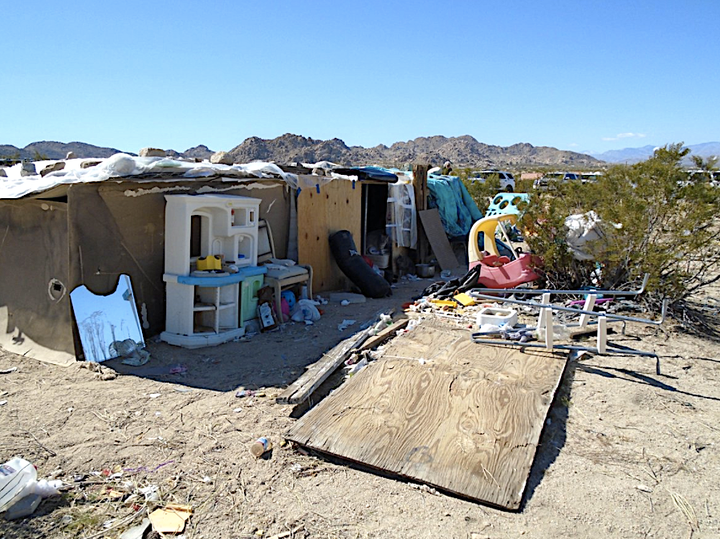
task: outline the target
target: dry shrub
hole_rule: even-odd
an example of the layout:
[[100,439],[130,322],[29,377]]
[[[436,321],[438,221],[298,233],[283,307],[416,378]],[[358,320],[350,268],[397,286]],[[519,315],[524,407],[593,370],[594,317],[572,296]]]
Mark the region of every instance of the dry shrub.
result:
[[[689,151],[680,144],[659,148],[651,158],[638,164],[613,166],[595,184],[565,183],[551,185],[547,191],[533,193],[529,209],[523,216],[522,223],[530,249],[544,259],[543,274],[548,287],[573,289],[589,285],[595,280],[604,288],[635,287],[647,271],[651,276],[646,297],[656,308],[665,297],[670,300],[671,307],[679,307],[689,296],[720,278],[720,219],[720,189],[713,187],[705,180],[690,176],[681,166],[681,160]],[[594,210],[604,223],[605,236],[589,245],[588,250],[595,256],[593,261],[576,261],[567,249],[565,220],[570,214],[583,213]]]

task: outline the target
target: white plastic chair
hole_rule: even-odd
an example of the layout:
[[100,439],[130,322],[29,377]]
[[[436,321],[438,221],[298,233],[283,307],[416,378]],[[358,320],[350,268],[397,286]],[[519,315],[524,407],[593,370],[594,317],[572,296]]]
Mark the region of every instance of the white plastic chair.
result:
[[260,220],[258,231],[258,254],[257,263],[266,267],[268,271],[264,276],[265,282],[274,289],[276,312],[279,318],[282,319],[281,296],[282,290],[303,283],[307,286],[307,297],[312,300],[312,284],[313,274],[311,265],[299,265],[290,260],[276,260],[275,250],[271,228],[265,220]]

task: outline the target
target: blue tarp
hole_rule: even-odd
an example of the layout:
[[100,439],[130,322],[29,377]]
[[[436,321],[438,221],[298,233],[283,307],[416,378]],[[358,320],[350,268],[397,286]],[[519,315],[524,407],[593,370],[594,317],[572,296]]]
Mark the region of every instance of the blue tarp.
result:
[[438,208],[443,226],[449,237],[466,236],[475,222],[484,217],[459,177],[430,174],[427,181],[429,192],[429,208]]

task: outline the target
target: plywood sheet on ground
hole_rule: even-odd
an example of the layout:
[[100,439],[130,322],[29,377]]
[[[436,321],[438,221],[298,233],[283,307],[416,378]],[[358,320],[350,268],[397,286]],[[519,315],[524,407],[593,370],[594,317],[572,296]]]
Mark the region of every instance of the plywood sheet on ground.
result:
[[565,366],[566,358],[541,351],[520,352],[514,349],[479,345],[472,342],[467,331],[436,326],[426,321],[408,334],[394,339],[385,349],[382,357],[354,376],[296,423],[287,438],[301,445],[427,484],[479,501],[509,509],[518,510],[545,419]]
[[351,232],[358,248],[361,241],[361,190],[359,182],[356,187],[352,181],[336,180],[321,186],[319,194],[315,189],[303,189],[297,198],[298,226],[298,249],[299,263],[313,265],[313,292],[347,289],[350,283],[337,265],[330,250],[329,235],[343,229]]

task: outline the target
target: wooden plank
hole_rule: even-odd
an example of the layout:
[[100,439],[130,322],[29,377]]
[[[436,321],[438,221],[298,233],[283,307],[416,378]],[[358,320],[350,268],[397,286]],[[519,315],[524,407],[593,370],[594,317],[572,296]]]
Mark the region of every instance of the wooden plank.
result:
[[521,351],[501,347],[481,346],[472,342],[467,331],[434,326],[424,321],[414,330],[391,341],[380,358],[358,373],[299,420],[286,437],[298,444],[433,486],[475,500],[509,509],[519,508],[544,421],[565,367],[566,358],[540,351]]
[[[416,207],[416,211],[419,212],[427,209],[428,188],[427,183],[427,174],[430,167],[426,164],[415,164],[413,167],[413,183]],[[429,259],[429,251],[428,238],[420,227],[418,231],[417,258],[418,263],[427,263]]]
[[406,327],[409,322],[409,318],[402,318],[395,321],[389,326],[385,328],[375,335],[370,337],[364,342],[360,348],[362,350],[371,349],[376,347],[389,339],[398,331]]
[[438,261],[442,270],[453,270],[460,265],[451,247],[440,218],[439,212],[436,208],[428,210],[420,211],[419,214],[423,229],[430,243],[433,252]]
[[307,400],[310,396],[332,373],[339,368],[350,355],[352,351],[358,348],[370,335],[373,326],[361,331],[342,341],[313,364],[294,382],[287,387],[275,400],[280,404],[298,404]]
[[297,200],[298,226],[298,255],[300,264],[310,264],[313,268],[313,292],[321,292],[331,290],[342,290],[350,288],[350,282],[337,265],[331,253],[328,240],[331,234],[340,230],[350,230],[358,247],[361,239],[361,186],[357,181],[353,189],[353,182],[344,180],[334,180],[320,187],[320,192],[313,188],[302,189]]

